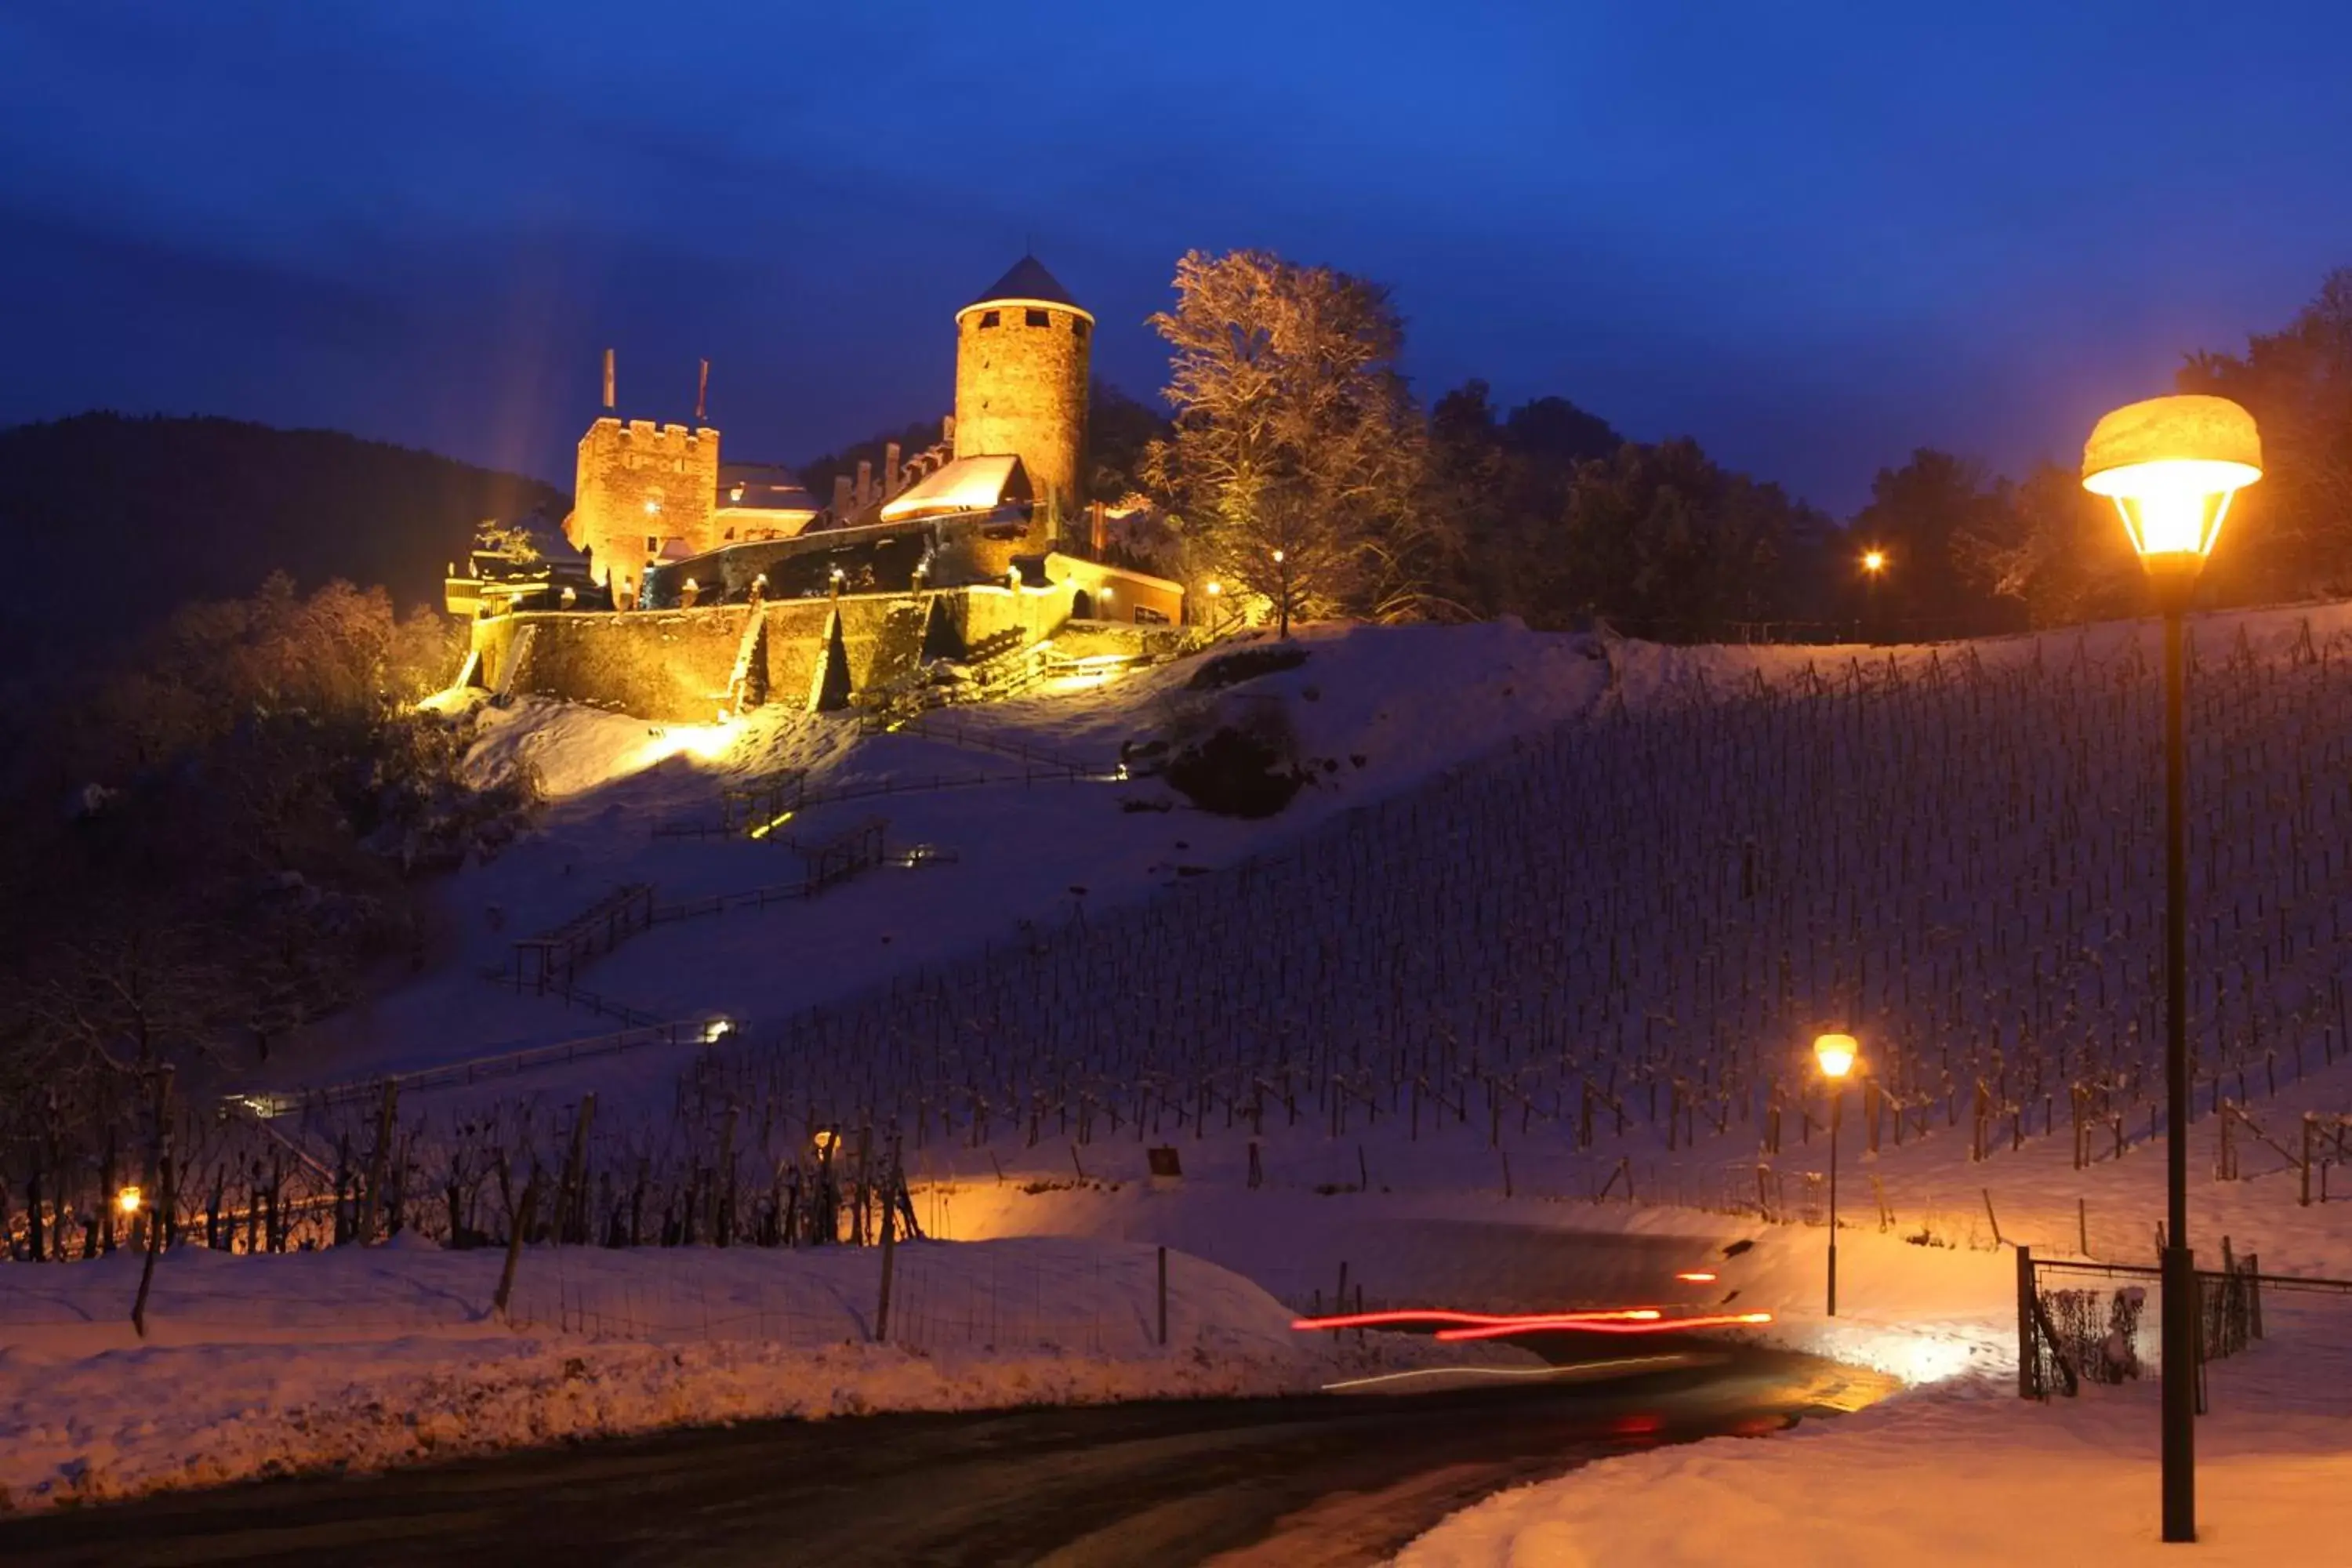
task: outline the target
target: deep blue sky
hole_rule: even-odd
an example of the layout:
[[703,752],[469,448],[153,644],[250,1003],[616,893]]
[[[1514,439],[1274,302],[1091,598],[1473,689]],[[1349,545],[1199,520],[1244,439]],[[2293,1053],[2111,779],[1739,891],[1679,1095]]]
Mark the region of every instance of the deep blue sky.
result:
[[951,403],[951,312],[1029,241],[1102,322],[1096,374],[1145,395],[1162,364],[1145,328],[1183,248],[1264,246],[1390,282],[1410,322],[1409,367],[1424,398],[1476,374],[1505,401],[1559,392],[1644,438],[1691,433],[1718,456],[1843,512],[1861,501],[1874,468],[1935,443],[2009,467],[2068,455],[2105,405],[2166,387],[2180,353],[2279,325],[2352,250],[2350,5],[2292,3],[1628,0],[1621,4],[1124,4],[461,3],[212,5],[0,0],[0,425],[101,405],[340,427],[570,480],[570,446],[595,406],[599,351],[616,345],[625,413],[682,417],[698,356],[713,360],[713,414],[732,457],[799,458]]

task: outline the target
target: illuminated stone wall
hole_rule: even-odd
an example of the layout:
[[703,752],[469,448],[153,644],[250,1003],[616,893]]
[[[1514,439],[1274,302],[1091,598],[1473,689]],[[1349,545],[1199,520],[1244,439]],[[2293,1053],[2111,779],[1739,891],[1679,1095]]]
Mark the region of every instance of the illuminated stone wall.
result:
[[[693,609],[628,613],[528,613],[475,621],[472,644],[481,655],[480,679],[492,690],[501,688],[527,629],[532,633],[511,689],[599,706],[660,721],[709,722],[722,715],[750,609],[740,604]],[[756,611],[765,622],[766,701],[803,709],[815,701],[837,612],[849,690],[861,691],[909,676],[919,668],[930,602],[939,599],[961,624],[965,590],[923,595],[870,595],[770,602]],[[992,630],[1012,626],[1047,635],[1056,602],[1066,619],[1068,595],[1046,591],[1026,593],[1024,605],[1002,589],[980,591],[1003,602],[982,620]]]
[[512,687],[517,693],[545,695],[617,710],[655,721],[714,722],[724,706],[746,613],[740,605],[706,610],[644,613],[527,613],[476,622],[474,633],[484,684],[495,691],[503,684],[527,629],[532,633]]
[[768,620],[767,659],[769,701],[812,707],[821,688],[822,663],[831,644],[831,617],[839,611],[842,649],[847,660],[849,689],[861,692],[911,674],[919,661],[929,595],[897,595],[774,602],[762,609]]
[[717,429],[605,417],[596,420],[579,442],[574,510],[565,527],[572,542],[589,552],[592,581],[611,589],[616,605],[625,609],[634,604],[646,562],[671,539],[683,540],[689,553],[701,553],[719,542],[715,517],[719,438]]
[[[956,457],[1010,455],[1020,457],[1038,505],[1029,538],[995,553],[1041,553],[1051,547],[1050,517],[1075,517],[1081,507],[1092,323],[1083,313],[1063,307],[1033,307],[1011,302],[971,307],[959,316],[954,437]],[[991,559],[982,570],[1001,570],[1003,563]]]
[[1106,622],[1180,626],[1184,622],[1185,594],[1181,584],[1143,573],[1056,552],[1047,558],[1044,567],[1048,579],[1086,594],[1085,604],[1070,611],[1083,618]]

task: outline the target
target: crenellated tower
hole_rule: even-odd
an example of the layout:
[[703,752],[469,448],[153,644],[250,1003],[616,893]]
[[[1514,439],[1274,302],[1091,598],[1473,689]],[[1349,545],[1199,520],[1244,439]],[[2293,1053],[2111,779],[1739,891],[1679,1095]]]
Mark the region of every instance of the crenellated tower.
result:
[[609,414],[595,420],[579,442],[573,512],[565,523],[567,538],[588,553],[591,581],[609,588],[617,607],[632,607],[648,565],[665,557],[699,554],[717,544],[715,514],[720,434],[715,428],[621,419]]

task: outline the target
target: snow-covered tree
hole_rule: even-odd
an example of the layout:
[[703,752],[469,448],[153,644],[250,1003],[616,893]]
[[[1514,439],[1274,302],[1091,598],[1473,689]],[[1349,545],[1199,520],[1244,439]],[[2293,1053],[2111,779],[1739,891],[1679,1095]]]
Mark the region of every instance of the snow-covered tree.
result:
[[1263,250],[1213,257],[1191,251],[1177,264],[1175,306],[1150,321],[1172,349],[1167,398],[1176,411],[1173,435],[1151,447],[1149,477],[1168,494],[1182,524],[1191,570],[1274,604],[1286,616],[1349,614],[1393,618],[1414,610],[1416,555],[1426,549],[1429,522],[1414,508],[1425,440],[1423,424],[1396,365],[1404,329],[1384,287],[1328,268],[1304,266]]

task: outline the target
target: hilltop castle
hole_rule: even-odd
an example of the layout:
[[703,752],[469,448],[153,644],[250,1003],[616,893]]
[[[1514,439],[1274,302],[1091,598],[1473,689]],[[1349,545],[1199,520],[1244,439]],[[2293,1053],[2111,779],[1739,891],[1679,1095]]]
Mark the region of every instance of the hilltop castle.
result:
[[722,461],[719,431],[698,416],[693,426],[619,417],[611,353],[605,359],[604,409],[579,441],[573,510],[534,553],[478,550],[469,576],[450,575],[448,608],[477,617],[467,677],[501,690],[541,690],[666,718],[724,714],[789,691],[826,708],[880,687],[907,687],[932,659],[1032,658],[1074,620],[1097,641],[1115,625],[1178,627],[1186,618],[1181,585],[1102,562],[1102,510],[1087,508],[1083,486],[1094,318],[1034,257],[1025,257],[954,315],[958,346],[954,406],[935,446],[909,456],[888,443],[878,468],[864,460],[822,502],[780,465]]
[[[1014,537],[997,528],[970,563],[974,579],[1001,577],[1019,555],[1043,556],[1056,545],[1062,522],[1080,510],[1093,318],[1034,257],[1025,257],[955,315],[958,342],[954,410],[937,447],[904,460],[892,444],[878,474],[865,464],[854,483],[844,476],[824,509],[781,467],[722,464],[718,428],[623,420],[609,412],[593,424],[579,443],[574,510],[564,524],[565,538],[586,556],[588,576],[623,609],[637,606],[666,567],[711,555],[729,545],[796,539],[805,532],[891,526],[1025,505],[1027,524]],[[614,406],[608,363],[606,407]]]

